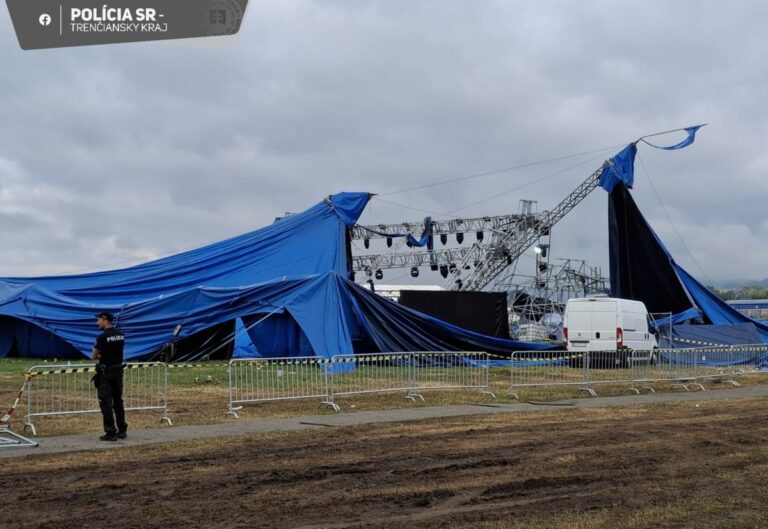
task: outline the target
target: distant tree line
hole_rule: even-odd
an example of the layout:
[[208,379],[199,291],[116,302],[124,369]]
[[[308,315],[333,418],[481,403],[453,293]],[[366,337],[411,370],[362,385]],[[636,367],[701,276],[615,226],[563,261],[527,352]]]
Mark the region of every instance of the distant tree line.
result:
[[758,285],[749,285],[736,289],[718,289],[712,286],[707,287],[724,300],[747,299],[768,299],[768,288]]

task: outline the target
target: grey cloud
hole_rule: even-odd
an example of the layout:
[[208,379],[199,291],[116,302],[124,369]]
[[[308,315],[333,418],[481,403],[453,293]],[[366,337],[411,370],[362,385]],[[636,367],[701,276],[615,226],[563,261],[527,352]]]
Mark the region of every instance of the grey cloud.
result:
[[[44,218],[23,241],[3,236],[17,251],[0,262],[8,275],[34,267],[42,273],[97,267],[166,254],[257,228],[284,212],[304,209],[328,194],[343,190],[391,191],[631,141],[641,134],[709,120],[696,145],[674,154],[640,147],[640,156],[675,223],[709,277],[765,277],[768,256],[760,252],[739,267],[726,257],[727,245],[710,241],[700,226],[739,226],[711,234],[764,246],[768,242],[762,205],[768,197],[765,176],[764,62],[768,45],[761,23],[768,14],[768,6],[756,1],[725,5],[720,2],[484,2],[440,1],[346,2],[297,0],[251,3],[236,49],[226,51],[176,45],[142,44],[31,52],[19,51],[6,13],[0,16],[0,120],[9,125],[0,129],[0,177],[13,167],[16,193],[0,203],[4,216],[17,211]],[[381,198],[416,209],[373,201],[363,222],[418,220],[428,212],[443,213],[499,194],[495,199],[460,211],[463,216],[515,212],[519,198],[538,199],[540,208],[551,208],[600,164],[601,158],[510,194],[500,193],[590,158],[584,157]],[[606,197],[599,189],[555,229],[556,254],[607,265]],[[675,238],[641,167],[634,195],[676,256],[685,250]]]

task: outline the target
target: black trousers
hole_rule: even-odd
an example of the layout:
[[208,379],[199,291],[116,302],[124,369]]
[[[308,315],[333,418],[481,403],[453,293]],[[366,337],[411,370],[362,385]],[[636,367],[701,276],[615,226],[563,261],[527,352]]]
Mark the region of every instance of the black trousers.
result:
[[97,391],[98,398],[103,420],[103,425],[105,433],[110,434],[116,434],[118,431],[123,432],[127,431],[127,424],[125,418],[125,414],[124,405],[122,397],[123,385],[123,371],[122,366],[111,366],[109,367],[99,367],[99,383]]

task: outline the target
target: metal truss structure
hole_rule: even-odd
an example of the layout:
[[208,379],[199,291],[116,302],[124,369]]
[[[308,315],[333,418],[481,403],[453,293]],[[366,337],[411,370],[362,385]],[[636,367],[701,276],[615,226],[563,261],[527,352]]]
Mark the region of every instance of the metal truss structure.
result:
[[602,274],[600,268],[588,265],[586,261],[573,259],[558,259],[553,263],[542,253],[538,252],[533,275],[518,274],[510,277],[510,281],[498,286],[508,292],[508,303],[510,310],[510,325],[513,337],[525,341],[534,340],[561,339],[562,325],[562,317],[567,299],[608,293],[609,281]]
[[[420,267],[429,266],[432,271],[439,271],[444,279],[444,287],[453,290],[507,290],[518,259],[529,248],[537,243],[543,248],[548,247],[548,243],[541,243],[542,238],[547,241],[552,227],[580,203],[597,187],[605,164],[599,168],[551,210],[536,213],[534,201],[521,200],[518,214],[428,221],[434,241],[440,241],[443,245],[447,244],[449,235],[454,236],[458,246],[428,249],[424,248],[402,250],[405,244],[404,234],[411,234],[417,241],[425,230],[425,222],[412,222],[363,226],[357,226],[350,231],[352,240],[357,243],[362,240],[365,249],[352,257],[353,271],[382,279],[384,269],[410,269],[412,277],[418,276]],[[385,239],[389,249],[384,252],[365,252],[370,248],[372,239]],[[466,236],[474,236],[475,241],[469,246],[461,246]]]

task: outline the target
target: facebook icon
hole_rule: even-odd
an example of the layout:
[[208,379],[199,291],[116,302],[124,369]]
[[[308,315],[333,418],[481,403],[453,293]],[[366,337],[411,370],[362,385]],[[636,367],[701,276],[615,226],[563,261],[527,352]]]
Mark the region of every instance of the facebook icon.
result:
[[39,23],[43,26],[49,26],[51,23],[52,19],[50,15],[46,13],[44,13],[40,15],[39,19]]

